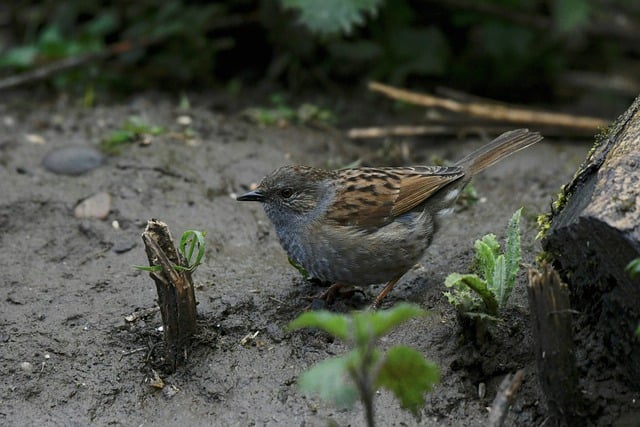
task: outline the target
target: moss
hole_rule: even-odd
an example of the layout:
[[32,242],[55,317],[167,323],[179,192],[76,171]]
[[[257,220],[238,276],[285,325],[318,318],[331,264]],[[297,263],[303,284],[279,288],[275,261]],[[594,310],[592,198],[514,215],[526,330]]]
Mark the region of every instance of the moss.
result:
[[535,260],[535,261],[537,265],[541,265],[546,262],[547,263],[552,264],[555,259],[551,252],[543,250],[536,255]]
[[560,211],[565,207],[567,203],[570,198],[570,194],[567,190],[567,186],[563,185],[560,189],[551,205],[551,212],[539,215],[537,218],[538,232],[536,239],[539,240],[543,239],[548,231],[551,227],[552,220],[556,213]]

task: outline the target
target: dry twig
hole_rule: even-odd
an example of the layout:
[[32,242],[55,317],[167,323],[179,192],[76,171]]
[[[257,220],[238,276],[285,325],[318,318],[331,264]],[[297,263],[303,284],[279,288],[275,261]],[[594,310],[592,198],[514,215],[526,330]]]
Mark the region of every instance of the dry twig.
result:
[[579,116],[562,113],[540,111],[502,104],[470,102],[462,102],[397,88],[376,82],[369,82],[369,89],[383,94],[391,98],[420,106],[441,108],[454,112],[487,119],[509,123],[570,128],[593,133],[608,125],[608,121],[602,118]]
[[503,380],[500,385],[491,407],[488,425],[490,427],[498,427],[502,426],[506,417],[508,410],[512,403],[515,395],[521,384],[524,377],[524,370],[520,368],[514,375],[508,374]]

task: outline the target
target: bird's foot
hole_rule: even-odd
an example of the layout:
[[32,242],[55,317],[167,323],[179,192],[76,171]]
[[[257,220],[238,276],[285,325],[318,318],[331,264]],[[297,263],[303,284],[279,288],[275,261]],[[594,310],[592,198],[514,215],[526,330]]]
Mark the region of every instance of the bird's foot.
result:
[[360,288],[355,286],[338,283],[335,283],[318,295],[311,297],[307,297],[305,298],[311,301],[306,310],[317,310],[326,308],[326,306],[331,305],[338,297],[341,299],[346,299],[351,298],[354,294],[359,293],[365,295],[364,291]]

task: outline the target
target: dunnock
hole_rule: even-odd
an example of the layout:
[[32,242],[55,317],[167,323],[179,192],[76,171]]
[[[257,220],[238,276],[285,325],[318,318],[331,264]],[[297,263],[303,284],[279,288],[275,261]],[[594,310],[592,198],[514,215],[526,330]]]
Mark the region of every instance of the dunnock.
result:
[[503,134],[450,167],[434,166],[361,168],[325,170],[304,166],[284,166],[267,175],[255,190],[240,196],[236,200],[261,202],[267,215],[274,225],[281,244],[295,262],[303,267],[314,277],[334,284],[323,296],[333,295],[339,287],[347,285],[367,285],[387,282],[371,306],[376,308],[397,282],[421,257],[430,244],[437,227],[438,217],[449,212],[464,186],[478,173],[511,154],[538,142],[542,137],[525,129],[518,129]]

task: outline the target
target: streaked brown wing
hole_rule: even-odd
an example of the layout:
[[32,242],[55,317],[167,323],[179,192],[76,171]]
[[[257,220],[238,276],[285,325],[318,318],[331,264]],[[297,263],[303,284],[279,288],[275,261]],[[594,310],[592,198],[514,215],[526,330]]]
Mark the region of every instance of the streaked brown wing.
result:
[[410,168],[402,168],[408,170],[402,176],[401,190],[396,200],[391,213],[395,217],[409,211],[421,204],[440,189],[452,182],[460,178],[464,175],[462,168],[456,167],[419,166]]
[[445,185],[463,176],[463,170],[459,167],[419,166],[415,167],[389,168],[361,168],[347,169],[338,171],[341,180],[338,189],[334,203],[329,207],[326,219],[340,225],[352,225],[366,227],[381,226],[390,222],[397,216],[409,211],[419,205]]

